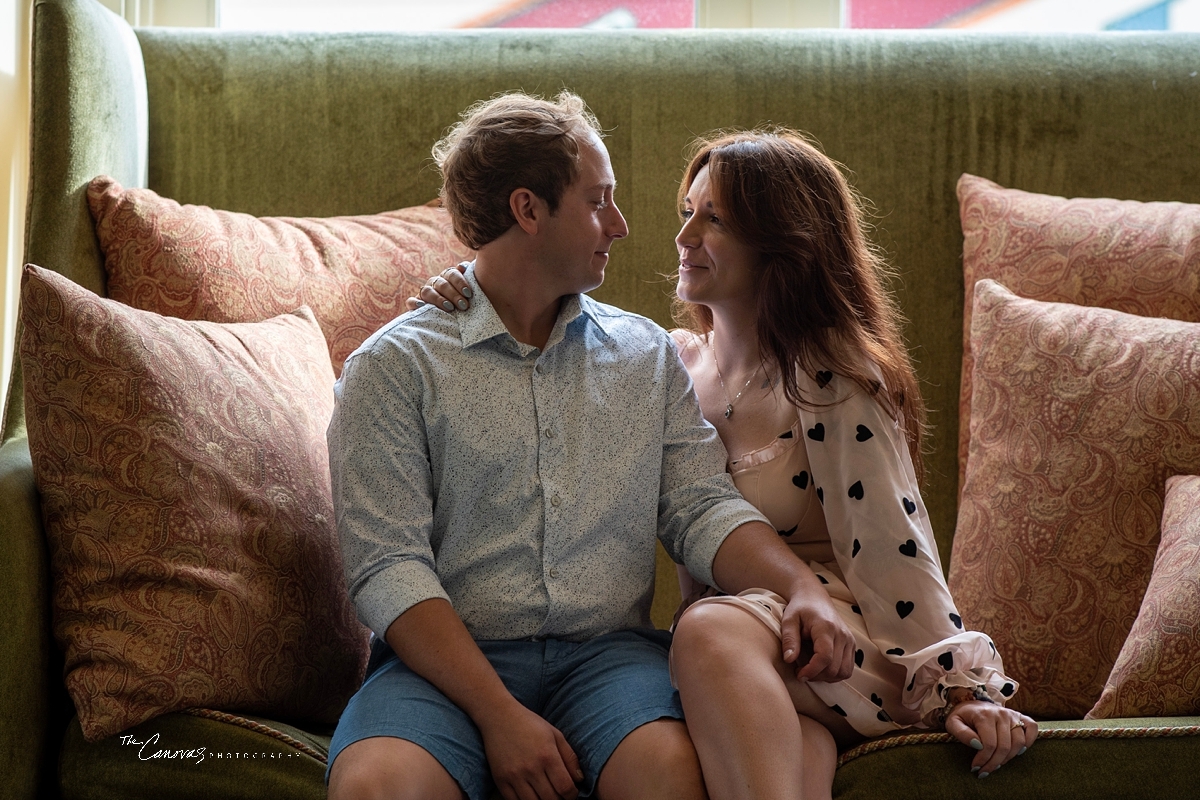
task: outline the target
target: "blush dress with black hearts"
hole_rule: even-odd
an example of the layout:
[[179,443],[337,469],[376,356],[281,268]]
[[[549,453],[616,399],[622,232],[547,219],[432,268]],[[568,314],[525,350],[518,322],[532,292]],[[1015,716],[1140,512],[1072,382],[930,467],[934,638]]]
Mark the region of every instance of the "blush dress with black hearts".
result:
[[[730,459],[727,468],[744,497],[764,513],[795,552],[812,567],[856,639],[855,668],[849,679],[836,683],[810,682],[813,692],[865,736],[875,736],[916,725],[934,709],[945,705],[944,692],[953,685],[981,690],[1001,705],[1017,690],[1017,682],[1004,675],[1001,657],[987,635],[964,629],[944,579],[935,542],[902,430],[871,397],[850,379],[826,372],[800,378],[803,395],[820,406],[798,409],[795,425],[766,446]],[[734,604],[778,634],[784,604],[779,596],[764,590],[750,590],[737,596],[715,595],[696,602]]]

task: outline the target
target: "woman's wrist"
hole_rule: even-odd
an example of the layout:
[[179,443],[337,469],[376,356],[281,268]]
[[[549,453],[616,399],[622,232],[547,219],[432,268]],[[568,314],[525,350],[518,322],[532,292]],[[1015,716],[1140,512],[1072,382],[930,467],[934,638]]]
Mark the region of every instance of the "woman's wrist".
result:
[[926,721],[930,728],[938,730],[944,730],[946,720],[957,707],[967,702],[980,702],[995,704],[994,700],[980,687],[966,687],[954,686],[947,689],[944,696],[946,701],[945,705],[931,711]]

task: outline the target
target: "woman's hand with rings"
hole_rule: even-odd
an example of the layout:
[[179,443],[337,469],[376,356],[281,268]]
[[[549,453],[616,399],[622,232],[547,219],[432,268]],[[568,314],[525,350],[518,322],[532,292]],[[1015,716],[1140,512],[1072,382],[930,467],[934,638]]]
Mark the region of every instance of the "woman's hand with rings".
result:
[[437,275],[429,278],[419,293],[419,298],[413,297],[406,298],[406,308],[411,311],[427,303],[436,305],[448,312],[459,310],[466,311],[471,307],[470,299],[474,293],[463,275],[467,265],[461,264],[456,267],[447,268]]
[[979,778],[984,778],[1017,755],[1023,754],[1036,740],[1038,733],[1037,723],[1031,718],[997,704],[973,700],[957,704],[946,718],[945,729],[959,741],[979,751],[972,762],[972,772],[977,772]]

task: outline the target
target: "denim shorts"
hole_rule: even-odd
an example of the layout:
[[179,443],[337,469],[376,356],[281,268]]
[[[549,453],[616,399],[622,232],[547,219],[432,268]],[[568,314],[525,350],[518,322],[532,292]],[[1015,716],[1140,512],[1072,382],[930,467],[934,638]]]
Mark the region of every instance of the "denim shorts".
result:
[[[612,633],[579,643],[550,639],[535,641],[481,641],[478,645],[514,698],[559,729],[578,757],[585,776],[580,796],[592,796],[600,771],[625,736],[643,724],[662,718],[683,719],[682,706],[669,678],[667,657],[671,634],[656,630],[631,630]],[[447,770],[471,800],[485,800],[494,789],[480,733],[469,717],[430,683],[407,668],[382,640],[375,640],[367,679],[344,711],[331,742],[328,761],[330,769],[341,750],[359,740],[382,736],[404,739],[425,748]]]

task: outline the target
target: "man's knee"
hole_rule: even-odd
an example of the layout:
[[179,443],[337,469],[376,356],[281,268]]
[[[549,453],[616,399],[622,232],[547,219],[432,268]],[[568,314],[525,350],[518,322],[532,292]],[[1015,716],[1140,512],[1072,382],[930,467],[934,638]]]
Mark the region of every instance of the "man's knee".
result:
[[328,797],[332,800],[454,800],[461,800],[463,793],[454,779],[430,753],[414,743],[392,737],[374,737],[356,742],[347,747],[337,756],[330,773]]
[[678,798],[682,800],[705,800],[706,794],[698,758],[683,720],[660,719],[641,726],[626,736],[603,769],[598,786],[600,800],[624,800],[628,798]]

